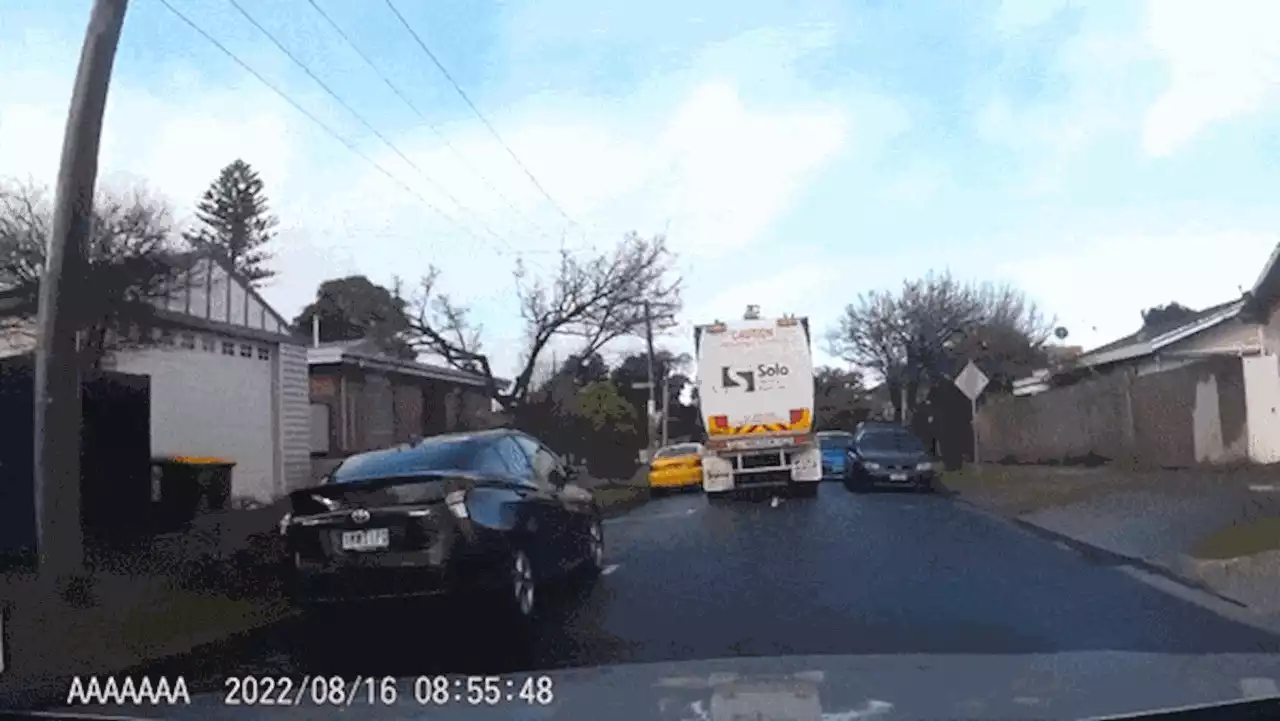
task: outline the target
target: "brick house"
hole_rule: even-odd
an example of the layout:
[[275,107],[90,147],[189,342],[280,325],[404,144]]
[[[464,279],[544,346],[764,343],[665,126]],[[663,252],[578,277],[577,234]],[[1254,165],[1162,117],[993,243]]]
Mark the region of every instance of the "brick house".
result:
[[348,455],[442,433],[499,426],[503,419],[493,411],[483,376],[450,368],[392,357],[380,351],[370,341],[345,341],[316,344],[307,349],[310,383],[312,478],[319,478]]

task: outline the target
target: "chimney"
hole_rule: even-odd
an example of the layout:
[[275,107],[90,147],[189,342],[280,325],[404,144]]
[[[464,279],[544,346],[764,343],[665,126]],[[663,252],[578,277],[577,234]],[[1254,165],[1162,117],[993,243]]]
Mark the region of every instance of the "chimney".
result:
[[313,346],[318,348],[320,345],[320,319],[318,313],[313,313],[312,320],[312,334]]

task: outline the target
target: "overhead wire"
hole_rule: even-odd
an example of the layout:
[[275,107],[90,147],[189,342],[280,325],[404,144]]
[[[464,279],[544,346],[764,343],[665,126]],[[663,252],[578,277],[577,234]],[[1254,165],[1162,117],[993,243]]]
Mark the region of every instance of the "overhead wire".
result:
[[404,92],[400,90],[380,68],[324,9],[314,0],[306,0],[337,34],[405,105],[410,108],[455,156],[470,171],[506,205],[518,214],[521,214],[516,205],[477,168],[450,142],[448,138]]
[[478,241],[485,242],[479,236],[448,213],[429,201],[409,185],[361,150],[353,143],[342,136],[278,87],[196,23],[166,0],[156,0],[163,6],[207,41],[327,134],[415,198],[426,207]]
[[[407,164],[416,171],[429,183],[461,210],[465,213],[474,213],[411,159],[393,142],[374,126],[360,113],[344,100],[303,62],[289,50],[269,31],[248,13],[237,0],[226,0],[232,6],[294,63],[301,69],[328,94]],[[518,254],[518,250],[498,234],[482,220],[478,220],[480,227],[512,251]]]
[[422,50],[450,84],[470,109],[528,178],[539,192],[564,219],[572,225],[579,225],[548,192],[538,179],[503,138],[492,124],[475,104],[448,70],[390,0],[383,0],[388,7]]

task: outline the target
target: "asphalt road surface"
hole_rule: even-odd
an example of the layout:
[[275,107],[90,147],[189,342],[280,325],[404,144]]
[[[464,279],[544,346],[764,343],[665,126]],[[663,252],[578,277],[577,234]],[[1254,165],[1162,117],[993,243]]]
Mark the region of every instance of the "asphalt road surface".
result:
[[710,506],[699,494],[663,498],[607,524],[607,573],[589,591],[557,594],[531,650],[492,641],[490,620],[474,609],[444,607],[358,613],[323,627],[291,622],[225,650],[185,659],[163,672],[180,673],[199,686],[219,688],[228,674],[389,674],[405,676],[436,672],[486,673],[640,662],[808,654],[1006,654],[1104,650],[1201,654],[1280,652],[1280,638],[1140,581],[1133,576],[946,497],[891,493],[859,495],[827,482],[817,498],[784,500],[775,506],[767,499]]

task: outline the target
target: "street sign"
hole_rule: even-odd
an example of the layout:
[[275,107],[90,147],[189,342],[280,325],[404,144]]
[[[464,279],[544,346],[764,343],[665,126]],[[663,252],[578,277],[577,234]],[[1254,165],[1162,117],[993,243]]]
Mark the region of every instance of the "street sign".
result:
[[989,379],[971,360],[954,380],[956,386],[970,401],[975,401],[989,383]]

